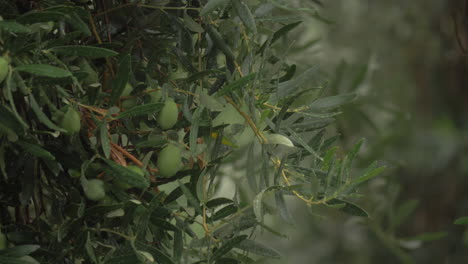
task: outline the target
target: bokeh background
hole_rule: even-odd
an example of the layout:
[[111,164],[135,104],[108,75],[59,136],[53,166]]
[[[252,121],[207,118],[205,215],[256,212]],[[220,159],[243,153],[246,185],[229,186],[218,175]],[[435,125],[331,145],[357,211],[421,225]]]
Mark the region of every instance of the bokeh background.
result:
[[370,212],[371,218],[365,219],[332,213],[322,208],[309,209],[297,201],[289,201],[298,220],[294,227],[272,217],[270,221],[276,224],[281,233],[288,234],[287,240],[265,231],[258,233],[261,239],[280,250],[285,258],[274,263],[438,263],[468,263],[468,235],[465,227],[452,224],[455,218],[468,215],[468,80],[466,52],[468,52],[468,1],[414,0],[410,1],[340,0],[327,1],[300,0],[287,3],[294,7],[316,7],[320,18],[312,13],[302,13],[303,24],[290,33],[286,46],[294,42],[294,48],[289,49],[290,60],[302,68],[317,64],[328,74],[330,81],[326,93],[331,95],[356,91],[360,96],[353,104],[346,106],[336,122],[336,132],[341,135],[341,147],[348,150],[360,138],[366,138],[365,148],[360,152],[360,159],[356,166],[365,166],[375,159],[388,165],[386,172],[368,184],[362,191],[366,198],[355,200]]

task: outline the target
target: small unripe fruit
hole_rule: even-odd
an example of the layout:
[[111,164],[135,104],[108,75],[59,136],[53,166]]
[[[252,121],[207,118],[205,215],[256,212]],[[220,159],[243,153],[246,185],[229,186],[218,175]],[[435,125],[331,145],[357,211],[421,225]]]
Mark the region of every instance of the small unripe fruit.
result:
[[157,162],[157,166],[159,170],[159,173],[161,177],[171,177],[175,175],[177,173],[181,166],[181,151],[177,146],[170,144],[164,148],[159,154]]
[[[142,176],[142,180],[143,182],[144,173],[140,167],[133,165],[126,166],[128,167],[126,168],[129,169],[138,174],[141,176]],[[116,181],[116,185],[120,188],[124,190],[126,190],[132,187],[132,186],[128,184],[121,181]]]
[[105,196],[104,183],[102,180],[96,179],[91,179],[93,180],[88,180],[82,183],[82,186],[86,197],[91,200],[93,201],[97,201],[102,200]]
[[9,68],[9,64],[7,60],[3,57],[0,57],[0,83],[5,79],[8,73]]
[[73,107],[69,107],[67,111],[63,116],[60,123],[60,126],[66,130],[69,134],[73,134],[78,132],[80,131],[81,125],[80,115]]
[[158,119],[158,123],[161,128],[166,130],[171,128],[176,124],[178,116],[178,109],[176,104],[172,98],[168,98],[165,102],[165,103],[159,114]]
[[149,94],[151,99],[150,101],[151,103],[155,103],[159,102],[160,98],[161,100],[162,95],[161,91],[157,90],[159,91],[153,91],[149,93],[147,94]]
[[6,234],[4,234],[0,232],[0,250],[2,250],[6,249],[8,244],[7,239],[5,235]]

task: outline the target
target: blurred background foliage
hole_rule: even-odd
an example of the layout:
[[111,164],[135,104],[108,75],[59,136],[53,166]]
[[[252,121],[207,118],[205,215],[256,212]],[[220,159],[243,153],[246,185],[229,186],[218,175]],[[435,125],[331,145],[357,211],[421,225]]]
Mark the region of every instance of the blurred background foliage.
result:
[[[337,120],[336,133],[340,134],[343,149],[350,149],[353,143],[364,137],[367,141],[360,155],[362,166],[373,160],[381,160],[390,165],[385,174],[372,181],[365,192],[368,199],[359,202],[372,214],[367,227],[357,217],[321,217],[323,211],[314,207],[308,215],[306,206],[297,203],[293,214],[303,220],[296,222],[296,229],[278,221],[278,227],[290,238],[274,240],[274,244],[285,253],[286,257],[278,263],[468,263],[468,235],[465,228],[453,225],[454,219],[468,214],[468,123],[467,63],[465,51],[468,47],[468,10],[466,1],[413,0],[380,1],[362,0],[350,1],[346,0],[324,1],[299,0],[291,2],[291,6],[302,7],[313,5],[319,8],[320,19],[303,12],[303,23],[293,31],[284,45],[295,46],[289,50],[289,58],[300,67],[319,64],[322,70],[329,73],[330,81],[327,91],[330,95],[356,92],[360,95],[356,103],[347,106]],[[273,235],[265,233],[260,235],[265,241],[272,241]]]

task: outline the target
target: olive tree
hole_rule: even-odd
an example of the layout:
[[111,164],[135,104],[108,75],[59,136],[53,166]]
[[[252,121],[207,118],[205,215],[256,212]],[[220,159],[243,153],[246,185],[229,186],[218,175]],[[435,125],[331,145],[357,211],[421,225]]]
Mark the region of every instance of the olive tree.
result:
[[[355,189],[384,169],[373,162],[365,171],[354,171],[352,163],[363,142],[359,141],[348,153],[334,146],[339,137],[328,130],[341,106],[352,101],[356,94],[342,94],[326,97],[319,96],[327,85],[327,76],[316,66],[304,69],[287,61],[288,46],[284,44],[289,32],[300,25],[299,12],[307,12],[319,18],[313,7],[296,9],[278,1],[213,0],[207,1],[126,1],[112,0],[80,1],[48,0],[44,1],[9,1],[1,3],[0,40],[1,45],[0,74],[1,88],[0,103],[0,263],[253,263],[264,258],[280,258],[276,250],[255,240],[255,230],[278,233],[264,222],[264,215],[277,215],[288,223],[293,221],[284,196],[291,196],[313,208],[324,206],[366,218],[368,213],[351,201],[358,196]],[[235,174],[232,196],[218,191],[230,174]]]

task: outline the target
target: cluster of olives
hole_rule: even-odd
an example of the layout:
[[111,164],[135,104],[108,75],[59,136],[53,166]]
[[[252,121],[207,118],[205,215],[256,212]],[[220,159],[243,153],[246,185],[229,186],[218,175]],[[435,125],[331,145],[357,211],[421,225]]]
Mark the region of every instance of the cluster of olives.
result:
[[[156,165],[159,171],[159,177],[165,178],[174,176],[182,167],[182,157],[180,147],[174,144],[170,143],[161,149],[158,156]],[[157,123],[161,129],[166,130],[173,128],[177,122],[179,113],[178,107],[173,98],[167,97],[157,117]],[[104,182],[100,179],[83,180],[82,185],[85,195],[89,200],[96,201],[100,201],[104,202],[106,197]],[[125,110],[134,107],[137,103],[137,99],[134,97],[129,97],[133,90],[133,87],[127,83],[121,96],[124,97],[121,107]],[[160,101],[162,97],[162,92],[158,90],[156,91],[152,90],[147,92],[150,97],[150,103],[156,103]],[[65,122],[65,116],[68,115],[73,115],[67,113],[73,108],[69,107],[62,120],[62,127],[69,131],[76,131],[76,126],[72,126],[72,121]],[[129,184],[115,179],[113,185],[123,190],[127,190],[131,188]],[[142,177],[144,181],[144,171],[139,167],[134,165],[130,165],[126,167]],[[79,115],[77,112],[78,119],[79,121]]]

